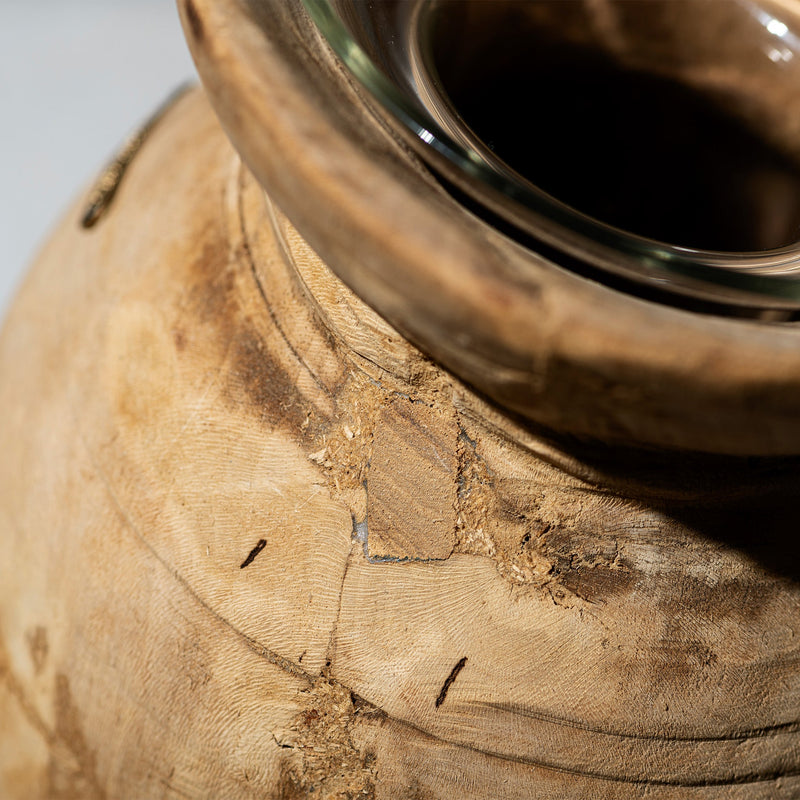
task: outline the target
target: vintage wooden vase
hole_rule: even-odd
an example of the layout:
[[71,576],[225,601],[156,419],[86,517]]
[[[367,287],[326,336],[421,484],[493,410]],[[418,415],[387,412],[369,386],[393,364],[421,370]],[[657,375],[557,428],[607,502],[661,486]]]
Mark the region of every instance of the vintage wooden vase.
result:
[[[42,251],[6,320],[0,341],[0,792],[2,798],[322,798],[787,800],[800,797],[800,332],[790,314],[757,317],[682,306],[562,266],[499,229],[424,166],[339,61],[301,5],[243,0],[180,0],[183,23],[204,84],[177,100],[118,163],[98,195],[83,197]],[[773,3],[797,18],[796,2]]]

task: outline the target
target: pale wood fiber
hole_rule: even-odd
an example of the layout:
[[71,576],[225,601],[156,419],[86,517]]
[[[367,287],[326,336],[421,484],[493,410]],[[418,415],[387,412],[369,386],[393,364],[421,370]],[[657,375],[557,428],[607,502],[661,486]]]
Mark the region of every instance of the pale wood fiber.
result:
[[0,797],[543,798],[788,799],[800,794],[800,667],[797,644],[800,611],[790,487],[797,482],[786,466],[560,444],[512,419],[420,353],[335,278],[261,189],[230,148],[203,95],[194,92],[169,112],[133,163],[107,216],[89,233],[78,228],[81,206],[71,211],[30,274],[0,336],[0,537]]

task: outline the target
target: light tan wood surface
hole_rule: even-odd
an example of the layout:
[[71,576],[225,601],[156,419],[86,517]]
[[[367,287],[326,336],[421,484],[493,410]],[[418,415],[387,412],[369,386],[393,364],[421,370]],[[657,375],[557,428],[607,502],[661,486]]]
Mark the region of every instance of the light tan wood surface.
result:
[[800,688],[797,640],[800,618],[793,500],[797,479],[791,462],[661,453],[565,442],[533,432],[423,355],[336,279],[231,149],[202,93],[194,92],[167,113],[131,166],[107,214],[90,232],[78,228],[82,204],[71,211],[31,272],[0,336],[0,720],[0,797],[529,798],[583,800],[610,798],[794,798],[800,794]]

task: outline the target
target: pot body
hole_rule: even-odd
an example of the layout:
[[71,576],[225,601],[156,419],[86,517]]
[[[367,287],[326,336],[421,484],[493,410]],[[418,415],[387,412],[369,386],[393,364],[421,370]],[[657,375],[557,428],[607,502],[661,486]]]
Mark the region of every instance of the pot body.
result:
[[90,231],[78,227],[83,204],[69,214],[35,265],[8,318],[0,342],[0,535],[0,795],[9,798],[57,797],[576,798],[791,798],[800,795],[800,668],[796,633],[800,619],[791,495],[797,484],[793,463],[644,452],[562,442],[512,418],[421,353],[337,279],[269,199],[228,143],[202,93],[194,91],[166,114],[133,162],[106,216]]

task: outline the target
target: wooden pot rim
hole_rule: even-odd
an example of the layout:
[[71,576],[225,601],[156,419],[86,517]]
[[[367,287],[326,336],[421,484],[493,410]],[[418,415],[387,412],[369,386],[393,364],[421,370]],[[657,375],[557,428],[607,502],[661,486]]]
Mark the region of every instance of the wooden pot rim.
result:
[[564,270],[514,243],[469,213],[442,188],[369,109],[369,100],[336,60],[299,3],[274,0],[178,0],[184,27],[201,78],[224,128],[247,165],[308,242],[343,281],[423,351],[511,412],[561,434],[617,445],[677,449],[735,455],[792,455],[800,452],[800,328],[703,315],[635,298]]

